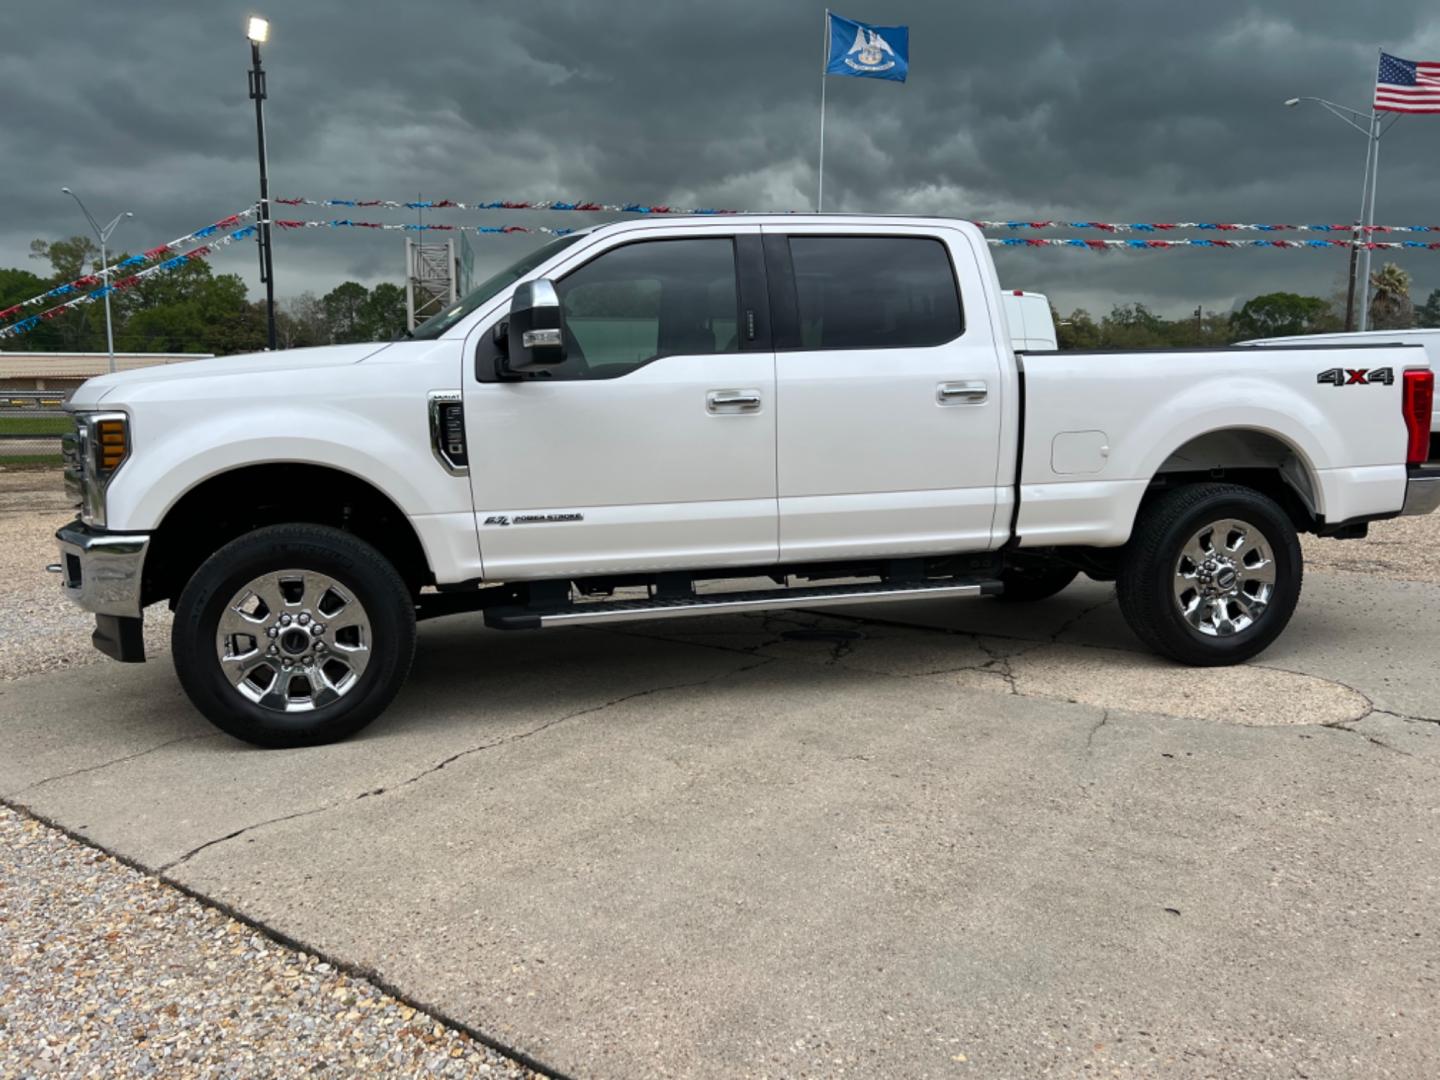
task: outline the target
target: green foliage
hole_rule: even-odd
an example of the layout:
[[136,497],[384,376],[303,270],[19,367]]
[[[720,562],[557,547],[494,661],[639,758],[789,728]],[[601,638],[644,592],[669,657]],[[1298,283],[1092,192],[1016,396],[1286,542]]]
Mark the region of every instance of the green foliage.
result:
[[1379,270],[1371,273],[1370,278],[1373,294],[1370,303],[1370,323],[1373,328],[1385,330],[1409,328],[1414,325],[1414,308],[1410,297],[1411,275],[1394,263],[1387,263]]
[[368,297],[368,292],[363,285],[352,281],[346,281],[321,298],[321,305],[326,328],[331,343],[349,343],[367,340],[364,332],[362,310]]
[[1231,330],[1229,317],[1212,312],[1197,311],[1194,315],[1171,320],[1158,316],[1140,303],[1115,306],[1098,324],[1083,308],[1056,322],[1058,342],[1061,349],[1123,349],[1203,347],[1219,347],[1229,342]]
[[[198,352],[222,355],[263,350],[268,343],[264,303],[250,302],[243,279],[233,274],[216,274],[204,259],[194,259],[169,272],[154,275],[110,295],[117,352]],[[344,342],[391,341],[406,327],[405,289],[384,281],[370,290],[355,282],[345,282],[319,300],[307,293],[278,305],[277,340],[282,349]],[[99,250],[89,238],[79,236],[63,240],[31,242],[31,258],[49,263],[51,272],[47,277],[27,269],[0,268],[0,309],[31,298],[56,285],[73,280],[99,267]],[[4,342],[6,351],[100,352],[105,350],[105,323],[103,303],[80,306],[41,324],[27,334]],[[125,258],[124,252],[111,252],[112,263]]]
[[1232,335],[1234,340],[1319,333],[1340,329],[1341,323],[1328,302],[1321,298],[1285,292],[1277,292],[1259,296],[1248,301],[1232,319]]
[[1428,296],[1425,302],[1416,312],[1416,326],[1424,328],[1440,328],[1440,289],[1434,289]]
[[407,313],[405,290],[394,283],[381,282],[372,289],[361,310],[361,320],[365,335],[364,340],[379,341],[390,341],[406,328]]
[[99,266],[100,249],[89,236],[78,235],[67,239],[50,242],[42,239],[33,240],[30,245],[30,258],[50,262],[55,282],[70,281],[87,273],[87,263],[92,271]]

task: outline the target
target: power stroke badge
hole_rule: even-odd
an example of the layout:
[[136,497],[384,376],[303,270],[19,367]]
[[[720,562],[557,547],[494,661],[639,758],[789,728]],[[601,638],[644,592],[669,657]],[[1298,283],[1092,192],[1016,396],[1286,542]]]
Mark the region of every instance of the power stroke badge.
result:
[[554,513],[548,514],[488,515],[482,524],[500,526],[579,522],[584,520],[583,514],[577,513]]

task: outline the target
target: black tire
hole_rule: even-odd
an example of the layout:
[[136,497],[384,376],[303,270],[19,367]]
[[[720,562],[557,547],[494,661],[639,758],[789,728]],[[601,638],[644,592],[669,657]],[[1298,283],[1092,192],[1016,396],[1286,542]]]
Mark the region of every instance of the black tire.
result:
[[1030,567],[1010,566],[1001,571],[1000,578],[1005,590],[997,596],[998,600],[1008,603],[1028,603],[1046,599],[1057,594],[1070,585],[1078,574],[1078,570],[1064,567]]
[[[1303,559],[1296,530],[1287,513],[1272,499],[1254,490],[1231,484],[1207,483],[1182,486],[1159,496],[1143,506],[1123,555],[1116,584],[1120,611],[1133,632],[1154,651],[1193,666],[1232,665],[1253,657],[1270,645],[1286,627],[1298,602],[1303,580]],[[1261,583],[1241,570],[1239,584],[1224,574],[1226,565],[1208,571],[1194,561],[1180,562],[1188,544],[1211,524],[1229,521],[1249,525],[1259,532],[1260,540],[1235,532],[1229,536],[1242,550],[1227,557],[1242,564],[1256,551],[1251,545],[1262,541],[1272,558],[1257,560],[1252,574],[1262,574],[1267,561],[1273,564],[1273,587],[1263,608],[1255,611]],[[1212,587],[1245,590],[1248,600],[1205,600],[1203,590]],[[1194,579],[1193,592],[1178,593],[1176,579],[1192,565],[1211,580]],[[1206,628],[1193,625],[1181,607],[1191,595],[1200,601],[1197,616]],[[1221,542],[1212,537],[1199,544],[1198,550]],[[1240,629],[1234,628],[1244,616],[1254,620]]]
[[[416,633],[414,599],[391,563],[372,546],[341,530],[314,524],[287,524],[258,529],[224,545],[201,565],[180,594],[172,630],[172,652],[179,680],[195,707],[219,728],[241,740],[266,748],[286,748],[334,742],[360,731],[390,704],[407,676],[414,654]],[[282,670],[264,658],[253,683],[242,679],[246,693],[231,683],[219,657],[221,617],[240,589],[267,578],[273,572],[282,591],[279,604],[296,611],[291,629],[299,629],[303,612],[311,641],[293,662],[340,672],[341,691],[324,681],[314,697],[338,695],[304,711],[287,711],[298,684],[295,708],[305,710],[304,691],[309,679],[297,666],[276,695]],[[309,571],[312,590],[322,588],[319,574],[340,590],[322,591],[312,604],[307,592],[303,610],[291,598],[296,582],[285,571]],[[254,635],[240,635],[247,646],[252,636],[258,650],[294,646],[297,640],[271,639],[266,624],[275,625],[280,614],[260,614]],[[358,600],[364,630],[347,625],[345,604]],[[279,704],[265,708],[246,694],[263,694]],[[364,670],[354,672],[359,660],[356,643],[364,641]],[[276,681],[268,690],[263,686],[267,669]],[[333,629],[319,620],[336,618]],[[270,612],[262,600],[259,611]]]

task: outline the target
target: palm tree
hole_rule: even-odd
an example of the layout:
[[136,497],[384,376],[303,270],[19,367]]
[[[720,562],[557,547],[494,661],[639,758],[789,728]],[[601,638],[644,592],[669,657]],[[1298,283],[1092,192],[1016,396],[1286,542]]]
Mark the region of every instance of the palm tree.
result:
[[1414,325],[1414,310],[1410,295],[1411,275],[1394,263],[1386,263],[1381,269],[1371,274],[1370,283],[1374,291],[1370,304],[1370,324],[1376,329],[1407,329]]

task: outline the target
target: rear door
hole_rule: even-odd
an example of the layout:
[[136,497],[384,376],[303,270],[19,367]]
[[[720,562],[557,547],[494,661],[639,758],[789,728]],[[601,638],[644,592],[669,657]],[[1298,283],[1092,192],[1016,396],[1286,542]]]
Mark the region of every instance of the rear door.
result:
[[[600,250],[589,249],[552,274],[566,321],[568,359],[534,378],[503,382],[468,376],[463,400],[484,576],[510,580],[771,563],[777,556],[774,367],[765,312],[763,264],[758,226],[725,227],[676,228],[624,233]],[[485,351],[495,319],[472,338]]]
[[765,248],[776,349],[777,461],[781,559],[785,561],[984,550],[992,546],[1002,409],[999,355],[984,307],[972,314],[976,329],[968,331],[962,297],[986,295],[975,256],[962,232],[876,225],[863,227],[765,226]]

